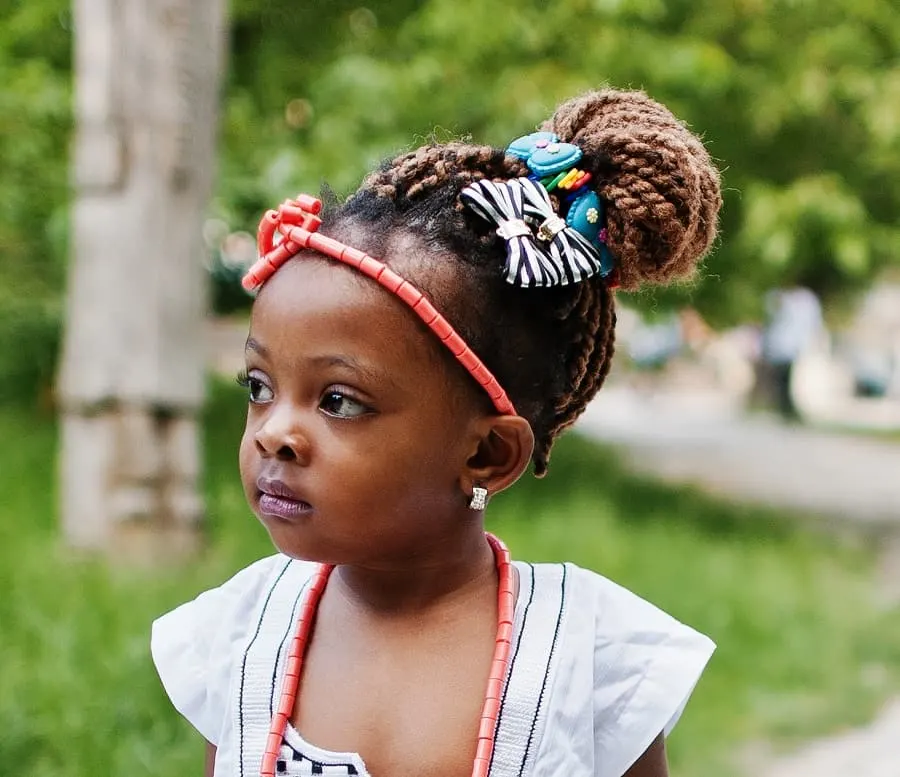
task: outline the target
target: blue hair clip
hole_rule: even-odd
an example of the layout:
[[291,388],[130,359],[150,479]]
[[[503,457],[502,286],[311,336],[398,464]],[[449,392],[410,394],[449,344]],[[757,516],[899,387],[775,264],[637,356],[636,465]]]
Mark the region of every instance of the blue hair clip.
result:
[[559,142],[558,136],[550,132],[536,132],[516,139],[507,147],[506,152],[523,160],[527,160],[532,154],[539,143],[546,145]]
[[549,132],[536,132],[529,135],[523,136],[513,141],[507,148],[507,153],[524,160],[531,171],[541,178],[553,177],[574,167],[584,154],[576,145],[560,142],[558,136]]
[[591,177],[589,173],[577,169],[576,165],[583,157],[583,151],[574,144],[562,142],[554,132],[538,131],[515,139],[507,148],[507,153],[524,161],[529,169],[528,180],[539,183],[549,192],[559,199],[566,226],[579,233],[597,250],[601,259],[599,271],[603,278],[610,278],[615,268],[614,259],[606,244],[605,207],[596,192],[586,186]]

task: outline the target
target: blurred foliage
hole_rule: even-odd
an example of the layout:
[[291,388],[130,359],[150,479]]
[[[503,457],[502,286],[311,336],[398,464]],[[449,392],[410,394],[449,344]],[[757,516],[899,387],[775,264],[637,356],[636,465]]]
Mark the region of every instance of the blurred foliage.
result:
[[65,0],[41,0],[34,2],[0,1],[0,307],[11,300],[47,295],[60,289],[64,279],[67,188],[68,184],[67,153],[71,120],[70,99],[71,45],[69,3]]
[[8,300],[0,305],[0,405],[35,406],[47,406],[52,404],[51,387],[55,376],[60,340],[60,312],[58,300],[37,298],[31,299],[19,298]]
[[[349,0],[297,3],[292,0],[232,0],[230,65],[222,113],[220,175],[213,211],[234,229],[253,229],[262,210],[297,190],[317,190],[326,179],[341,195],[353,189],[367,170],[384,157],[436,136],[440,140],[465,134],[499,145],[539,124],[558,102],[580,91],[605,85],[644,88],[700,132],[724,171],[726,194],[722,238],[699,283],[673,292],[652,292],[645,305],[689,300],[716,321],[758,315],[762,289],[793,281],[807,282],[830,300],[841,300],[871,281],[900,251],[900,63],[900,9],[893,0],[693,0],[567,0],[549,5],[540,0],[524,0],[512,6],[499,0],[371,0],[367,6]],[[0,0],[0,299],[58,292],[64,280],[70,99],[71,17],[66,0]]]
[[70,97],[71,38],[69,4],[66,0],[41,0],[37,2],[0,1],[0,386],[0,403],[44,403],[53,378],[60,337],[59,291],[64,284],[68,178],[67,151],[71,122]]

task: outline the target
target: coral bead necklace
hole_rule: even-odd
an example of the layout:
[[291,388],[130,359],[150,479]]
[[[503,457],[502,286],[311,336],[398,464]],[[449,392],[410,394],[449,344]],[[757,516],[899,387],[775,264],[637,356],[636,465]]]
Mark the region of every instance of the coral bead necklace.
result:
[[[499,579],[498,596],[498,621],[494,653],[478,731],[478,737],[472,777],[487,777],[494,744],[494,736],[500,708],[503,687],[510,661],[515,601],[513,568],[507,548],[498,538],[486,533],[486,537],[493,551]],[[317,609],[333,565],[320,565],[314,574],[301,605],[288,657],[279,703],[272,720],[261,768],[261,777],[275,777],[276,764],[287,724],[294,709],[306,649]]]

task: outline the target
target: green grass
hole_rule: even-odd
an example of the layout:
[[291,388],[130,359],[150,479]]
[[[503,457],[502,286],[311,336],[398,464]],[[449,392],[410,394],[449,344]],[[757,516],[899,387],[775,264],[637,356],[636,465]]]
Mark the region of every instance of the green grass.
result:
[[[489,526],[507,540],[515,556],[537,561],[568,559],[606,574],[713,637],[720,646],[669,744],[674,775],[701,777],[736,773],[729,759],[746,743],[762,740],[786,743],[866,719],[889,692],[900,687],[900,624],[896,613],[878,612],[872,597],[872,560],[866,548],[838,545],[821,536],[804,534],[778,513],[735,506],[625,474],[613,453],[571,435],[559,445],[546,481],[528,480],[493,502]],[[96,561],[72,558],[59,545],[54,516],[54,427],[51,420],[21,411],[0,410],[0,434],[6,443],[0,451],[0,774],[20,777],[126,775],[130,777],[181,777],[202,772],[200,740],[169,706],[148,658],[148,623],[156,615],[225,578],[242,565],[271,551],[265,534],[245,508],[236,471],[236,447],[244,409],[236,393],[218,387],[208,412],[207,483],[211,541],[208,552],[187,567],[150,571],[114,569]]]

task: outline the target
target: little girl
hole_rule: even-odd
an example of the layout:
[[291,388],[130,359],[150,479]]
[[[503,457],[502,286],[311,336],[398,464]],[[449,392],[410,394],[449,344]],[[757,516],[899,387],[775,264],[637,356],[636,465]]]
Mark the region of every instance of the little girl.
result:
[[603,383],[613,354],[614,289],[689,276],[714,239],[720,202],[719,176],[701,142],[662,106],[639,92],[601,91],[563,104],[540,131],[515,140],[506,150],[464,143],[425,146],[381,166],[346,202],[327,207],[305,194],[265,214],[259,229],[259,259],[243,283],[257,290],[246,347],[247,422],[239,452],[245,496],[279,551],[154,622],[152,655],[172,703],[208,741],[207,775],[226,777],[345,775],[380,777],[660,777],[667,774],[664,743],[713,650],[711,641],[610,581],[575,565],[513,562],[500,540],[484,533],[484,510],[490,497],[511,486],[531,464],[538,478],[546,472],[552,443],[576,419]]

